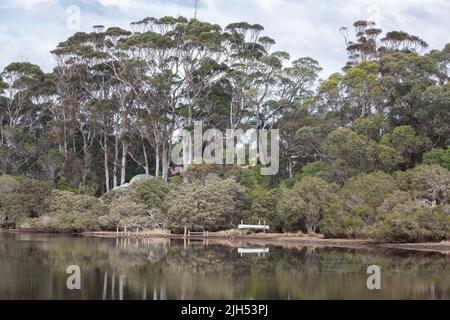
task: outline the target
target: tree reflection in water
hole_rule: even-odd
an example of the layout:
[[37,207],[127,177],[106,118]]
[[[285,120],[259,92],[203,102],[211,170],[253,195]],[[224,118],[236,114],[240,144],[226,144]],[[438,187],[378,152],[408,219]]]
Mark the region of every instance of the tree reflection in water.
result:
[[[270,251],[263,254],[240,254],[238,248],[262,248],[238,242],[191,241],[160,239],[118,239],[77,237],[58,235],[26,234],[15,234],[1,233],[0,238],[0,299],[250,299],[380,299],[412,299],[416,298],[435,299],[448,299],[450,295],[450,257],[441,254],[369,248],[361,249],[345,249],[318,247],[296,247],[266,246]],[[366,267],[374,264],[380,266],[382,271],[382,291],[369,291],[366,287]],[[71,291],[66,288],[66,268],[70,265],[79,265],[82,273],[82,289]]]

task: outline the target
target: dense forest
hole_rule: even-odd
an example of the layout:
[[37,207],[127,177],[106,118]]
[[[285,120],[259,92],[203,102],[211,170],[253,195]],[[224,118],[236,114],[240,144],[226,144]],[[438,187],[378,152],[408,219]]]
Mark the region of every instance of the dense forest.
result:
[[[96,25],[91,33],[77,32],[51,52],[58,64],[50,74],[30,62],[14,62],[6,66],[0,77],[0,227],[52,231],[114,230],[118,227],[165,227],[176,231],[185,228],[196,230],[220,230],[233,228],[242,220],[253,222],[265,220],[275,232],[319,232],[331,237],[368,237],[400,241],[442,240],[450,237],[450,71],[450,42],[441,50],[431,49],[423,39],[402,31],[383,32],[371,21],[357,21],[351,29],[340,28],[349,58],[343,69],[322,80],[320,63],[309,57],[293,58],[286,52],[274,51],[275,40],[264,34],[264,26],[242,22],[224,27],[195,19],[164,17],[144,19],[130,24],[130,30]],[[181,128],[191,129],[200,120],[205,128],[230,129],[280,129],[280,172],[274,176],[260,176],[259,166],[197,164],[176,168],[171,161],[170,153]],[[136,182],[125,188],[120,187],[140,173],[156,177]]]

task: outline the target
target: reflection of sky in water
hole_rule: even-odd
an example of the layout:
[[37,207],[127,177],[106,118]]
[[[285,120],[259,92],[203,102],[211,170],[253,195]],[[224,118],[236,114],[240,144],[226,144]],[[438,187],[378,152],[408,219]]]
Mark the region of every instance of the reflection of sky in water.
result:
[[[405,251],[368,248],[364,249],[347,249],[303,247],[290,244],[291,248],[255,245],[237,241],[192,241],[157,239],[118,239],[39,235],[10,234],[0,233],[0,299],[420,299],[450,299],[450,257],[445,255]],[[369,291],[366,286],[367,275],[366,270],[369,265],[380,265],[382,272],[382,291]],[[70,265],[78,265],[81,270],[82,289],[70,291],[66,286],[66,268]]]

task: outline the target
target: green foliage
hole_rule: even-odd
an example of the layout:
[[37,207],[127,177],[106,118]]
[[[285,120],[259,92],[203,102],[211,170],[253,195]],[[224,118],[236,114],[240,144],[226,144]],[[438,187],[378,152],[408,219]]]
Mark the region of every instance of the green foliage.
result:
[[320,178],[314,177],[305,177],[291,189],[282,188],[280,191],[281,195],[278,204],[278,210],[282,216],[288,230],[299,230],[300,226],[305,225],[307,233],[315,232],[325,212],[331,205],[334,200],[336,187]]
[[447,169],[448,170],[450,170],[450,149],[446,148],[447,149],[441,148],[435,148],[425,153],[423,157],[423,164],[429,165],[438,164]]
[[232,179],[219,180],[217,179],[212,179],[207,181],[206,185],[192,184],[183,184],[172,190],[167,196],[165,201],[166,207],[165,220],[167,227],[175,230],[179,230],[184,228],[196,230],[218,230],[226,228],[236,227],[238,223],[248,215],[250,204],[245,188],[240,185]]
[[384,169],[388,171],[395,167],[401,160],[393,147],[379,144],[365,136],[359,134],[349,129],[337,129],[330,133],[322,145],[323,149],[327,152],[329,158],[334,168],[334,174],[337,180],[343,182],[352,177],[360,173],[366,173]]
[[261,167],[258,165],[251,167],[245,167],[233,166],[230,170],[229,175],[235,179],[238,183],[247,188],[253,189],[254,187],[261,186],[268,189],[276,187],[279,181],[279,177],[275,176],[262,176],[260,173]]
[[308,163],[303,166],[302,171],[295,174],[292,178],[284,180],[283,183],[287,188],[292,188],[296,182],[300,181],[303,177],[319,177],[325,180],[330,180],[332,176],[333,172],[332,173],[332,168],[328,162],[322,161],[318,161],[314,162]]
[[319,177],[325,179],[329,177],[331,173],[331,169],[329,164],[326,162],[322,161],[318,161],[316,162],[308,163],[303,167],[302,172],[300,175],[301,179],[303,177]]
[[98,222],[98,218],[105,213],[106,208],[100,200],[94,197],[83,195],[77,195],[67,191],[53,190],[50,197],[46,201],[46,212],[38,218],[31,219],[27,219],[19,226],[23,229],[31,229],[39,231],[52,232],[73,232],[92,231],[99,230],[100,226]]
[[363,174],[350,179],[339,192],[338,197],[333,209],[328,211],[321,225],[321,231],[328,235],[362,236],[367,235],[367,228],[385,218],[377,212],[377,208],[381,205],[386,197],[397,190],[399,190],[395,179],[391,176],[382,172],[376,172],[369,174]]
[[154,178],[149,180],[138,181],[132,184],[131,189],[132,197],[135,202],[143,205],[147,209],[161,209],[163,206],[163,202],[165,197],[170,190],[170,185],[166,182],[158,178]]
[[161,213],[156,209],[147,209],[144,204],[134,202],[131,195],[126,195],[117,198],[110,203],[108,213],[99,217],[98,221],[102,229],[107,230],[116,230],[116,228],[141,228],[154,227],[158,225],[158,217]]
[[51,183],[46,181],[38,181],[23,177],[0,176],[0,228],[16,228],[24,218],[37,217],[43,213],[46,207],[44,203],[51,190]]
[[262,223],[265,221],[266,225],[270,225],[271,231],[282,231],[284,224],[282,217],[278,214],[277,210],[277,206],[279,199],[280,193],[279,189],[266,189],[261,186],[257,186],[249,192],[251,200],[251,212],[249,218],[244,222],[254,224]]
[[393,148],[403,155],[405,161],[408,168],[412,167],[414,161],[413,156],[422,152],[428,149],[431,145],[431,140],[426,137],[417,135],[414,129],[410,126],[399,126],[394,129],[391,133],[384,135],[381,141],[382,144],[389,146]]
[[60,177],[57,181],[56,184],[56,188],[59,190],[64,191],[68,191],[73,193],[77,193],[77,190],[71,186],[70,185],[68,179],[64,177]]
[[48,153],[40,157],[38,161],[39,163],[46,173],[51,181],[55,181],[54,180],[59,172],[64,166],[64,158],[59,151],[55,149],[50,149]]
[[207,179],[214,177],[226,177],[228,174],[228,168],[222,165],[208,164],[189,164],[187,171],[183,172],[183,176],[188,182],[195,183],[204,184]]
[[377,172],[369,174],[362,174],[349,180],[340,191],[340,198],[344,200],[345,206],[349,209],[356,208],[360,206],[367,206],[372,208],[376,208],[382,204],[386,196],[399,189],[398,188],[396,181],[391,175],[381,172]]
[[376,173],[368,175],[362,175],[349,180],[340,192],[338,199],[331,209],[327,211],[320,228],[327,236],[366,237],[389,241],[437,241],[444,240],[450,236],[449,231],[450,216],[448,206],[450,189],[449,185],[450,171],[437,166],[421,166],[405,172],[398,173],[393,177],[383,173]]
[[442,204],[449,203],[450,199],[450,171],[447,170],[438,165],[421,165],[411,170],[398,174],[398,180],[403,190],[411,190],[415,192],[416,196],[427,201],[431,204]]
[[378,238],[389,241],[417,242],[432,241],[441,241],[449,238],[450,222],[449,213],[445,211],[442,207],[431,207],[417,200],[409,202],[402,203],[394,207],[390,213],[388,213],[384,221],[375,226],[372,232]]
[[371,139],[375,141],[379,141],[386,131],[388,127],[388,123],[382,114],[373,114],[366,117],[356,119],[352,124],[352,130],[359,134],[364,135]]
[[[0,228],[18,227],[47,231],[113,230],[118,227],[145,227],[166,225],[176,231],[184,228],[215,230],[234,227],[243,219],[250,222],[264,220],[276,230],[319,230],[329,236],[370,237],[393,240],[414,241],[443,239],[447,228],[450,187],[449,120],[450,83],[449,79],[450,43],[444,49],[421,53],[428,45],[420,38],[401,31],[392,31],[377,39],[383,32],[369,21],[359,21],[354,24],[356,39],[348,42],[349,61],[343,70],[318,83],[321,66],[311,57],[290,58],[287,52],[272,51],[275,40],[263,34],[263,26],[246,22],[232,23],[223,29],[217,24],[181,17],[144,18],[131,24],[133,31],[114,27],[90,33],[78,32],[59,44],[52,52],[60,63],[49,75],[30,62],[14,62],[6,66],[0,77]],[[225,129],[275,128],[280,130],[280,173],[276,176],[260,176],[261,166],[221,165],[192,165],[180,175],[170,177],[170,149],[181,123],[189,130],[196,119],[209,128]],[[114,188],[136,174],[153,171],[163,178],[136,182],[125,188]],[[57,189],[50,196],[52,182]],[[88,195],[102,195],[100,200]],[[338,192],[334,183],[342,186]]]
[[164,220],[162,213],[164,206],[164,200],[167,194],[171,190],[171,185],[164,181],[158,178],[153,178],[134,182],[127,188],[116,188],[107,193],[102,196],[103,203],[107,206],[107,213],[99,218],[99,222],[102,229],[109,230],[116,230],[116,228],[143,228],[160,226]]

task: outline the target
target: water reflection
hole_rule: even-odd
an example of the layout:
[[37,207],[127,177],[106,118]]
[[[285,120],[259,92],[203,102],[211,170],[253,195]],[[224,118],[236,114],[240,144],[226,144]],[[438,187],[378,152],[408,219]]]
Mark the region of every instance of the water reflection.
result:
[[238,248],[238,252],[242,258],[244,254],[257,254],[259,258],[260,256],[265,257],[265,254],[269,252],[270,251],[269,248]]
[[[0,299],[7,299],[230,299],[441,299],[450,299],[450,256],[433,253],[421,253],[394,250],[321,248],[296,246],[285,248],[277,246],[256,247],[246,243],[230,241],[218,242],[210,240],[206,241],[155,239],[112,239],[30,234],[10,234],[0,233]],[[369,291],[366,286],[366,267],[375,264],[382,268],[382,291]],[[66,286],[67,275],[65,271],[68,265],[78,265],[81,270],[81,290],[68,290]]]

